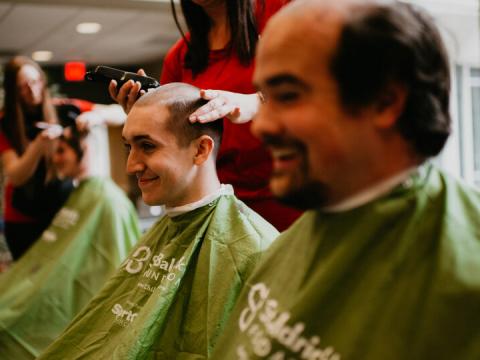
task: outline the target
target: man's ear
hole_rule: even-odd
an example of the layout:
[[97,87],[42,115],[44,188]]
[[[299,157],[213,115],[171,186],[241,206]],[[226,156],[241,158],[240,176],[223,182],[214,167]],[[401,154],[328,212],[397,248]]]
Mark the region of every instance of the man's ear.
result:
[[209,135],[203,135],[198,138],[194,140],[194,144],[196,151],[194,158],[194,165],[201,165],[209,158],[213,151],[215,146],[214,141]]
[[404,85],[396,83],[391,83],[382,91],[376,104],[376,108],[375,125],[384,129],[391,128],[394,126],[404,110],[408,92]]

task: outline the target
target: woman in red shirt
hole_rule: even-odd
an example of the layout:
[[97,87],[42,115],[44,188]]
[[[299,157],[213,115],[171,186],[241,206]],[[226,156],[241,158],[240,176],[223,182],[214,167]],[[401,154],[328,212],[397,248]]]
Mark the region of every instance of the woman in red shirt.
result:
[[[7,180],[4,199],[5,236],[10,250],[14,259],[20,257],[23,253],[39,236],[49,223],[56,211],[67,197],[72,187],[66,183],[64,196],[53,198],[42,198],[37,196],[46,189],[46,184],[55,178],[54,173],[49,161],[54,139],[61,134],[61,127],[52,125],[59,123],[56,111],[47,89],[45,75],[38,65],[28,58],[19,56],[14,58],[6,64],[4,84],[5,96],[5,104],[0,124],[0,151],[2,162],[3,172]],[[47,128],[43,130],[37,127],[37,122],[42,122]]]
[[[165,58],[160,81],[163,84],[171,82],[186,82],[203,89],[216,89],[203,91],[201,96],[210,101],[191,116],[191,121],[207,122],[224,117],[224,134],[217,161],[217,167],[220,180],[233,185],[237,196],[281,231],[288,227],[301,213],[296,210],[282,205],[273,198],[268,188],[268,183],[271,170],[271,158],[258,139],[254,138],[250,131],[250,121],[256,113],[261,100],[252,85],[255,50],[259,35],[270,17],[289,0],[268,0],[264,1],[238,0],[234,1],[216,0],[181,0],[181,6],[189,31],[169,51]],[[112,82],[109,89],[112,96],[128,112],[138,96],[141,84],[127,83],[116,94],[116,83]]]
[[5,238],[14,259],[18,259],[39,236],[50,223],[54,215],[63,204],[73,188],[72,180],[61,180],[57,178],[51,162],[55,138],[62,134],[62,128],[58,123],[64,125],[70,121],[78,121],[77,115],[83,111],[87,114],[92,112],[93,104],[87,101],[72,99],[52,99],[48,90],[46,76],[38,64],[25,56],[15,56],[5,66],[4,88],[5,98],[3,111],[0,115],[0,153],[3,171],[7,181],[4,193],[4,206]]

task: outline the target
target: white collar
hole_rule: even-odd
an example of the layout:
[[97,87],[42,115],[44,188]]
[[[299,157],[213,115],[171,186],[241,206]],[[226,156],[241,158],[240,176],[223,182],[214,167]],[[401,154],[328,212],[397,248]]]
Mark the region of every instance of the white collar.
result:
[[191,211],[206,205],[212,202],[222,195],[233,195],[234,191],[232,186],[228,184],[222,184],[217,190],[210,194],[195,202],[188,204],[183,205],[176,207],[165,207],[165,214],[170,217],[175,217]]
[[396,186],[406,181],[417,168],[417,166],[410,168],[384,180],[338,203],[330,206],[323,207],[319,210],[323,212],[332,213],[337,213],[347,211],[363,205],[378,198],[392,190]]

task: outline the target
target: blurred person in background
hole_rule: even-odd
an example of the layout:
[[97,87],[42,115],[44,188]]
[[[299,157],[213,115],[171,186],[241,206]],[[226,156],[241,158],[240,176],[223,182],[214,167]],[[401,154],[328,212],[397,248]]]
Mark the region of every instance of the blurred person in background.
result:
[[[181,0],[181,6],[189,31],[185,36],[176,20],[179,29],[183,36],[170,50],[165,57],[160,82],[164,84],[172,82],[185,82],[203,89],[216,89],[201,91],[202,98],[210,101],[191,116],[191,122],[208,122],[224,117],[224,131],[222,144],[217,160],[218,175],[221,181],[233,185],[236,196],[281,231],[288,227],[302,212],[284,205],[275,200],[268,189],[268,181],[271,170],[271,158],[259,140],[253,137],[250,131],[250,121],[256,113],[262,98],[255,90],[252,84],[255,50],[258,39],[268,19],[289,0],[240,0],[234,1],[216,0]],[[117,91],[116,84],[113,80],[109,89],[112,97],[128,112],[138,97],[140,87],[139,83],[128,82]],[[175,20],[178,19],[172,2]]]
[[60,178],[72,180],[74,188],[67,200],[42,235],[27,251],[23,256],[10,267],[6,273],[0,275],[0,346],[2,359],[24,360],[36,358],[42,350],[52,342],[99,289],[126,257],[140,236],[139,228],[135,209],[122,190],[115,185],[111,179],[91,175],[91,164],[87,155],[89,143],[87,133],[79,130],[73,121],[58,139],[52,154],[52,163]]
[[106,118],[112,117],[112,112],[106,111],[105,106],[99,106],[98,111],[95,104],[80,100],[53,100],[48,92],[46,75],[36,63],[27,57],[16,56],[5,65],[4,88],[4,108],[0,116],[0,150],[3,173],[6,178],[6,184],[4,194],[4,216],[6,241],[14,259],[18,259],[39,236],[50,223],[54,215],[63,204],[73,189],[73,185],[70,179],[61,180],[55,175],[55,171],[51,163],[52,150],[56,139],[62,132],[60,125],[72,118],[83,124],[106,122]]

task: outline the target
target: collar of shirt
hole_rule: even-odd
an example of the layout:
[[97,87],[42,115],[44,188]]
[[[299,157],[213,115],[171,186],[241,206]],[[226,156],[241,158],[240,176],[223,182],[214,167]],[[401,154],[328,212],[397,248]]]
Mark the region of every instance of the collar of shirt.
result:
[[165,207],[165,214],[170,217],[178,216],[196,209],[204,206],[212,202],[222,195],[233,195],[234,191],[232,186],[228,184],[221,184],[220,188],[214,192],[210,194],[195,202],[176,207]]
[[336,204],[321,208],[320,211],[328,213],[338,213],[354,209],[376,199],[389,192],[398,185],[406,181],[418,168],[417,165],[390,177],[348,198]]

